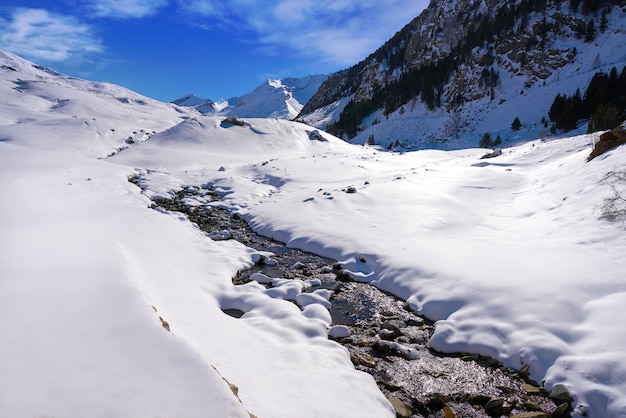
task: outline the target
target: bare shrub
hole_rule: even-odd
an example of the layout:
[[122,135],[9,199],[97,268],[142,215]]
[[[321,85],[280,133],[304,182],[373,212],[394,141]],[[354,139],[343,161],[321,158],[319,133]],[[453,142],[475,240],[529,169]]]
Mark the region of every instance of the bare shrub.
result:
[[604,199],[602,203],[597,208],[600,212],[600,218],[613,222],[621,222],[622,224],[626,223],[626,199],[622,190],[626,188],[626,170],[622,171],[613,171],[608,173],[602,181],[608,184],[612,191],[612,195]]

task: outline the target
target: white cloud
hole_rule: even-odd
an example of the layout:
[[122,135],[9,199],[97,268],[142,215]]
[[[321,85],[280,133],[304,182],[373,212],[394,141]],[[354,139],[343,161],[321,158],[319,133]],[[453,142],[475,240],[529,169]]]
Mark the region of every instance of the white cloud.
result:
[[179,7],[184,13],[193,14],[206,17],[223,17],[223,13],[221,11],[221,6],[218,2],[210,0],[179,0]]
[[167,4],[169,0],[89,0],[86,2],[89,10],[96,16],[101,17],[126,18],[142,18],[156,14],[158,10]]
[[265,47],[275,47],[286,48],[286,52],[317,59],[323,62],[337,66],[346,66],[354,64],[373,52],[405,25],[418,15],[428,4],[429,0],[389,0],[382,2],[377,0],[284,0],[274,3],[257,0],[178,0],[179,7],[187,13],[195,14],[196,18],[209,20],[208,28],[214,25],[227,25],[231,28],[245,28],[254,31]]
[[82,23],[72,16],[54,14],[42,9],[17,8],[13,10],[11,16],[6,20],[0,19],[0,48],[5,49],[29,58],[50,61],[66,61],[72,59],[83,59],[86,54],[90,54],[103,52],[104,48],[100,40],[94,36],[90,27]]

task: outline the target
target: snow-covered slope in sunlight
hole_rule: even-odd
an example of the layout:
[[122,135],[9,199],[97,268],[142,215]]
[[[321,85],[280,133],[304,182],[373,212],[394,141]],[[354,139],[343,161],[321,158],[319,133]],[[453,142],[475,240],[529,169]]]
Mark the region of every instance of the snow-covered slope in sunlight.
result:
[[[355,370],[345,349],[327,338],[331,317],[325,309],[304,312],[292,302],[274,298],[261,284],[232,285],[232,276],[259,260],[261,255],[232,240],[215,242],[179,214],[150,209],[150,197],[169,195],[187,185],[209,187],[224,198],[219,203],[199,194],[196,205],[225,205],[249,221],[257,231],[298,247],[338,259],[353,279],[368,282],[405,299],[414,310],[438,322],[430,345],[438,350],[487,354],[514,368],[528,367],[531,378],[549,388],[563,383],[574,397],[574,417],[626,416],[626,332],[618,319],[626,316],[626,236],[623,224],[601,217],[604,199],[626,194],[626,184],[609,173],[625,172],[626,147],[618,147],[587,163],[594,135],[538,140],[506,148],[500,156],[483,160],[484,149],[387,153],[377,148],[351,145],[306,125],[279,119],[239,119],[234,123],[172,105],[149,101],[121,88],[68,78],[4,53],[0,58],[0,311],[4,320],[0,348],[0,416],[156,416],[361,417],[392,417],[396,414],[370,375]],[[151,134],[125,143],[134,128]],[[221,310],[236,308],[246,313],[236,320]],[[127,182],[135,174],[144,191]],[[235,397],[225,380],[239,388]]]
[[[587,163],[592,135],[533,142],[507,149],[495,159],[481,159],[485,150],[423,151],[402,154],[384,153],[362,147],[319,149],[306,148],[272,137],[273,151],[260,132],[278,131],[271,121],[251,120],[248,127],[219,127],[209,118],[202,128],[195,126],[188,136],[178,129],[176,136],[161,137],[116,156],[115,160],[157,171],[145,178],[153,194],[161,194],[183,184],[209,184],[226,195],[224,200],[258,231],[298,247],[342,260],[356,280],[366,281],[406,299],[415,310],[438,321],[431,345],[440,351],[480,353],[500,359],[508,366],[519,369],[528,365],[531,377],[548,388],[564,383],[574,395],[579,416],[616,416],[626,412],[626,356],[623,351],[626,335],[608,316],[623,317],[626,288],[625,238],[623,225],[604,221],[598,208],[613,192],[604,180],[609,172],[625,170],[623,146]],[[230,140],[237,152],[224,152]],[[189,153],[179,150],[174,154],[175,145],[193,150]],[[352,185],[358,192],[345,193]]]
[[[242,127],[219,122],[224,118],[190,118],[184,109],[152,101],[115,86],[74,79],[38,67],[4,52],[0,64],[0,231],[0,311],[5,319],[0,340],[0,417],[60,416],[65,417],[137,416],[234,417],[321,417],[393,417],[393,408],[378,389],[372,377],[354,369],[346,349],[327,338],[330,314],[326,311],[304,315],[294,303],[270,297],[262,285],[233,286],[231,279],[240,270],[251,267],[261,255],[234,241],[214,241],[179,216],[150,209],[150,201],[127,179],[155,163],[167,166],[185,160],[197,170],[219,171],[212,163],[221,155],[242,155],[241,161],[271,157],[284,149],[292,156],[351,146],[334,138],[323,141],[309,136],[306,125],[274,120],[253,121]],[[122,154],[138,146],[143,164],[121,165]],[[245,309],[246,319],[234,319],[221,310],[232,308]],[[133,141],[124,140],[132,128],[151,134]],[[117,150],[121,158],[111,162],[102,157]],[[153,172],[154,177],[168,178],[167,172]],[[237,386],[237,397],[228,385]]]
[[[199,291],[191,292],[192,287],[226,288],[230,276],[249,256],[243,247],[210,242],[189,226],[147,209],[147,202],[127,179],[133,170],[66,152],[42,151],[2,142],[0,146],[0,187],[1,193],[0,310],[4,318],[0,348],[0,417],[57,416],[61,417],[132,416],[245,417],[249,416],[217,371],[207,363],[211,360],[180,340],[176,325],[172,325],[172,335],[163,328],[159,316],[169,320],[170,310],[158,293],[167,290],[171,298],[183,298],[197,316],[216,317],[213,327],[230,325],[215,323],[222,314],[214,297]],[[212,271],[213,280],[207,283],[206,271]]]
[[145,97],[119,86],[69,77],[31,63],[7,52],[0,51],[0,92],[2,99],[0,103],[0,125],[2,129],[1,141],[18,141],[22,145],[53,150],[70,148],[94,156],[103,157],[131,144],[143,141],[153,134],[178,123],[188,110],[169,104],[165,104]]
[[198,98],[194,95],[187,95],[173,102],[185,106],[192,107],[201,112],[208,115],[219,114],[250,118],[275,118],[293,120],[299,113],[305,104],[316,92],[320,86],[326,79],[328,75],[311,75],[306,77],[296,78],[289,78],[268,80],[246,95],[231,98],[225,101],[216,103],[211,100]]

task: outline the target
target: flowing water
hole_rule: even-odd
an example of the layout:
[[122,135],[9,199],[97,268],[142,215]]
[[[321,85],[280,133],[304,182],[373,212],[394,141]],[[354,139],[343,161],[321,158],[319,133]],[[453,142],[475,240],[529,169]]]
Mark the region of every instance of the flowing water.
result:
[[[255,233],[242,219],[226,210],[209,204],[198,205],[198,201],[217,201],[219,197],[206,188],[187,187],[176,194],[176,198],[155,200],[154,205],[170,211],[182,212],[201,229],[208,233],[227,231],[230,237],[260,252],[272,252],[276,265],[259,263],[249,270],[241,271],[232,281],[236,285],[248,282],[253,273],[260,272],[272,278],[301,279],[314,279],[319,284],[308,291],[324,288],[333,290],[330,309],[333,325],[345,325],[350,329],[350,336],[335,339],[349,350],[355,368],[372,375],[380,388],[394,406],[399,417],[485,417],[518,416],[530,418],[569,416],[569,405],[565,403],[556,404],[538,384],[527,380],[524,372],[508,369],[495,360],[474,355],[445,355],[428,348],[428,341],[434,329],[434,324],[411,311],[406,303],[368,284],[352,282],[340,273],[341,267],[336,261],[299,250]],[[239,317],[243,312],[225,310],[225,314]]]

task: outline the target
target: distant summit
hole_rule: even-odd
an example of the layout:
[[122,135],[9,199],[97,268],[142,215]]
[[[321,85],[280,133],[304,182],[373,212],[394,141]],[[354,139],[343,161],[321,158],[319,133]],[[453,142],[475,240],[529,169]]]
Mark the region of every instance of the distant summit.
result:
[[324,75],[312,75],[305,77],[268,80],[246,95],[231,98],[224,102],[215,102],[209,99],[204,99],[190,94],[171,102],[181,106],[191,107],[205,114],[235,115],[240,117],[293,119],[299,114],[304,106],[313,96],[328,76]]
[[172,103],[180,106],[193,107],[209,103],[213,103],[211,100],[205,99],[199,97],[194,94],[189,94],[173,101]]

